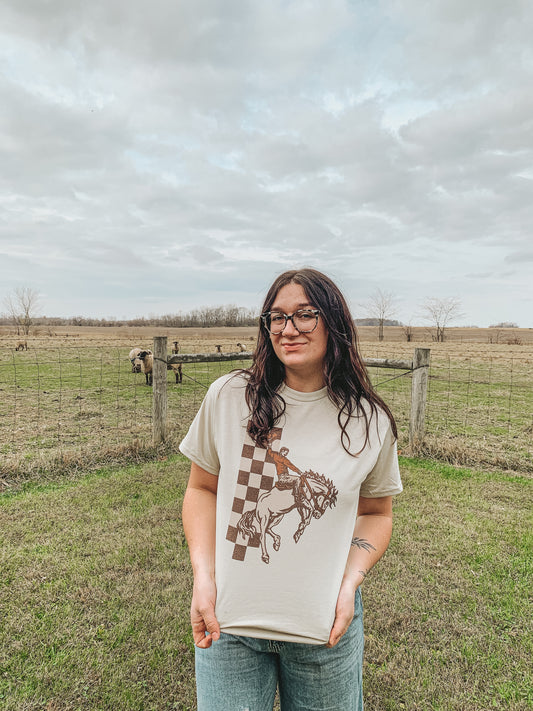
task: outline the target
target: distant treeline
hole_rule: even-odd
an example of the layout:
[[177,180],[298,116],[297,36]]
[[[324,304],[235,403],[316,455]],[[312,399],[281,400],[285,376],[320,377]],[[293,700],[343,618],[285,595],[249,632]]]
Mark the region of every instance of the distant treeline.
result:
[[[225,326],[229,327],[258,326],[259,313],[256,309],[240,307],[233,305],[222,306],[202,307],[184,313],[180,312],[171,314],[143,316],[130,319],[104,318],[94,318],[82,316],[64,317],[33,317],[31,321],[31,327],[42,327],[49,328],[58,326],[127,327],[157,326],[173,328],[204,328]],[[359,326],[379,327],[379,319],[375,317],[354,319],[355,323]],[[499,329],[504,328],[518,328],[517,323],[507,321],[489,325],[489,328]],[[13,318],[5,314],[0,314],[0,326],[13,325]],[[405,327],[401,321],[389,319],[383,319],[383,326]],[[469,328],[477,328],[476,325]]]
[[[232,306],[204,307],[186,313],[166,314],[160,316],[154,315],[129,319],[104,318],[100,319],[81,316],[66,317],[35,317],[32,322],[32,328],[37,327],[75,326],[82,327],[86,326],[99,327],[128,327],[157,326],[173,328],[185,328],[189,327],[202,328],[225,326],[229,327],[258,326],[259,313],[255,310],[230,305]],[[376,318],[362,318],[354,320],[358,326],[378,326],[380,321]],[[391,320],[384,320],[384,326],[402,326],[401,321]],[[0,325],[12,325],[12,319],[6,316],[0,316]]]
[[[379,318],[358,318],[353,321],[359,326],[379,326]],[[385,319],[383,321],[383,326],[403,326],[402,322],[397,320]]]
[[[198,308],[185,313],[180,312],[171,314],[143,316],[130,319],[104,318],[94,318],[82,316],[64,317],[36,317],[32,319],[32,327],[78,326],[107,327],[128,327],[157,326],[173,328],[204,328],[225,326],[229,327],[256,326],[259,318],[258,310],[226,304],[225,306],[207,307]],[[379,326],[379,319],[375,318],[355,318],[355,323],[360,326]],[[12,325],[13,319],[6,315],[0,315],[0,325]],[[396,320],[384,319],[383,326],[403,326],[401,322]]]
[[[156,326],[176,328],[198,327],[243,326],[256,326],[259,315],[256,310],[232,305],[205,307],[191,310],[190,312],[159,315],[151,315],[147,317],[137,317],[132,319],[102,318],[93,318],[81,316],[67,317],[37,317],[32,320],[32,326],[50,327],[57,326],[94,326],[98,327],[143,326]],[[5,316],[0,316],[0,325],[12,325],[12,318]]]

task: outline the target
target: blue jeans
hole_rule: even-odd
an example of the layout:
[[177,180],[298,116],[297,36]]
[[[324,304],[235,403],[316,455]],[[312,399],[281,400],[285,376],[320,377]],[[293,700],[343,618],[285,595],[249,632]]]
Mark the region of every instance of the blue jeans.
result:
[[348,630],[334,648],[318,645],[284,642],[224,634],[206,650],[196,648],[196,676],[198,711],[272,711],[277,686],[279,689],[281,711],[363,711],[362,672],[364,638],[361,596],[358,589],[355,600],[355,616]]

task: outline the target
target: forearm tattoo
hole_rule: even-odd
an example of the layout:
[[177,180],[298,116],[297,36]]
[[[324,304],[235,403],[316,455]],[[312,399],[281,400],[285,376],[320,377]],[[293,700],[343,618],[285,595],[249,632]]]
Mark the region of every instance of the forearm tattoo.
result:
[[367,551],[368,553],[371,550],[376,550],[376,548],[367,540],[363,538],[354,537],[351,542],[351,546],[354,546]]

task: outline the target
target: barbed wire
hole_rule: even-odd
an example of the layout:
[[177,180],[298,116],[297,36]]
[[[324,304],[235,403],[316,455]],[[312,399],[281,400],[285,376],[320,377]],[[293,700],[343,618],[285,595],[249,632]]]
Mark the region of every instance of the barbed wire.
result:
[[392,377],[387,379],[388,380],[381,380],[374,384],[374,388],[378,388],[383,385],[397,379],[412,375],[412,371],[420,368],[413,368],[413,369]]

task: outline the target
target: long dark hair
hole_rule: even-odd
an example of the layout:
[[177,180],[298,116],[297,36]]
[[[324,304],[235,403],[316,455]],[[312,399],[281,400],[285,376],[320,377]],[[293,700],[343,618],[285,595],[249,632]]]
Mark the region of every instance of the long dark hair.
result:
[[[339,289],[330,278],[315,269],[305,268],[285,272],[278,276],[270,288],[265,298],[262,313],[270,310],[278,293],[284,286],[293,283],[302,287],[310,303],[319,310],[328,332],[327,349],[323,364],[323,375],[329,398],[337,406],[342,445],[346,452],[354,456],[360,453],[368,443],[370,421],[380,408],[388,415],[395,438],[397,433],[394,417],[385,403],[374,390],[357,346],[357,333],[348,305]],[[248,432],[256,444],[267,447],[269,433],[285,411],[285,402],[277,390],[285,378],[285,368],[274,352],[269,333],[261,318],[257,345],[252,365],[247,371],[246,400],[251,412],[248,428]],[[350,437],[347,430],[349,422],[353,416],[362,416],[365,421],[366,434],[364,444],[358,452],[350,452]],[[361,399],[366,399],[370,408],[370,413],[362,406]]]

